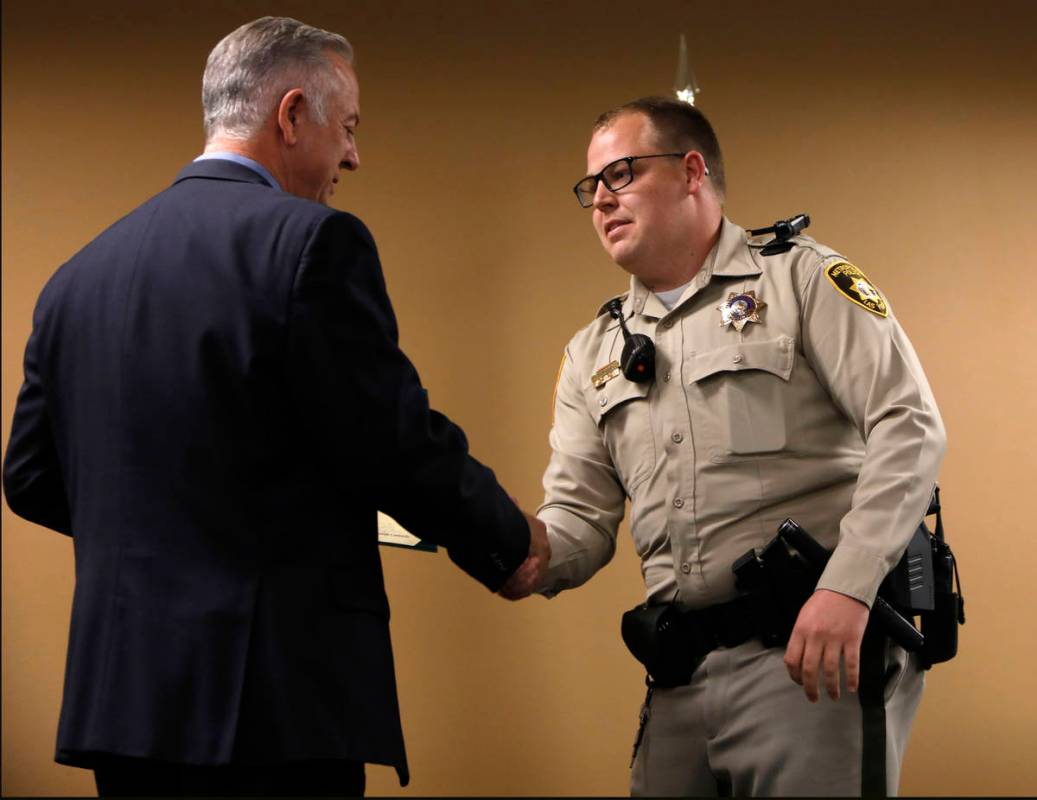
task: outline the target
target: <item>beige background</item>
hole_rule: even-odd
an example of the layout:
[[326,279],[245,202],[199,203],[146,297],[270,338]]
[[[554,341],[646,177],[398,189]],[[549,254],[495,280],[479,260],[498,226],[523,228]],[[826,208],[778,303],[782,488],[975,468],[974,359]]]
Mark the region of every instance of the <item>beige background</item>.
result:
[[[565,342],[627,278],[606,258],[568,187],[582,174],[589,123],[604,107],[671,87],[679,31],[686,31],[704,109],[716,124],[729,164],[729,216],[749,228],[804,210],[813,216],[811,235],[843,251],[885,291],[922,357],[946,421],[951,442],[942,476],[950,537],[963,565],[969,617],[959,659],[934,670],[908,753],[901,789],[908,794],[1017,794],[1037,792],[1035,761],[1033,515],[1037,402],[1034,202],[1037,198],[1037,69],[1033,45],[1035,2],[656,2],[392,2],[360,1],[97,3],[9,0],[3,3],[3,437],[6,444],[34,298],[51,272],[106,225],[170,183],[177,170],[200,151],[199,75],[210,47],[234,26],[265,13],[289,14],[345,34],[356,44],[362,88],[361,171],[347,178],[335,202],[365,219],[379,243],[404,347],[419,367],[435,405],[466,427],[475,451],[527,507],[539,504],[555,368]],[[407,794],[623,794],[643,678],[618,637],[619,614],[643,596],[636,558],[624,538],[614,563],[578,593],[511,606],[456,571],[445,556],[384,550],[405,727],[414,777]],[[52,764],[73,575],[71,541],[16,519],[3,507],[3,794],[45,795],[92,792],[91,774]],[[400,793],[390,770],[371,767],[370,794]]]

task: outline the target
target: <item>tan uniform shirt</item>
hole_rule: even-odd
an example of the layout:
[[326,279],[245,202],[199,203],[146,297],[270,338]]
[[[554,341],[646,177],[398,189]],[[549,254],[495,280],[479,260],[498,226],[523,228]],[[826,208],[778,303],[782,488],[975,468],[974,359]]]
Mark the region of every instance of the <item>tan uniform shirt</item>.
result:
[[[618,324],[604,311],[568,343],[560,373],[550,440],[553,453],[544,477],[545,501],[537,514],[547,525],[553,554],[544,595],[581,585],[611,559],[627,497],[631,502],[631,528],[650,600],[672,600],[695,609],[735,597],[732,563],[749,549],[766,545],[786,517],[794,518],[834,553],[818,585],[871,603],[882,579],[896,563],[925,512],[945,447],[944,429],[929,386],[913,348],[881,295],[837,253],[802,235],[788,253],[763,257],[759,250],[771,237],[753,239],[725,218],[717,245],[671,312],[635,277],[622,305],[630,332],[647,334],[656,344],[656,380],[638,385],[619,374],[596,386],[591,376],[621,355],[624,341]],[[750,292],[765,305],[741,330],[721,320],[730,296]],[[854,283],[847,293],[835,285]]]

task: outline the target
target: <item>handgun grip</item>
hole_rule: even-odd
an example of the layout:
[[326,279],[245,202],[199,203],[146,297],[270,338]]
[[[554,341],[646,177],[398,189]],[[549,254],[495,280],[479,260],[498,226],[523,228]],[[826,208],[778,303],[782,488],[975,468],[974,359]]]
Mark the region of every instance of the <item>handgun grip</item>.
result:
[[881,597],[876,597],[872,608],[872,612],[883,632],[887,634],[892,640],[910,652],[919,652],[924,644],[924,637],[909,620],[904,617]]
[[[915,627],[912,622],[904,617],[881,597],[876,597],[872,607],[872,612],[883,632],[909,652],[918,652],[924,644],[924,637]],[[830,556],[829,552],[792,519],[786,519],[779,527],[779,535],[818,571],[823,570]]]
[[822,572],[831,554],[797,523],[789,517],[778,527],[778,534],[802,556],[817,572]]

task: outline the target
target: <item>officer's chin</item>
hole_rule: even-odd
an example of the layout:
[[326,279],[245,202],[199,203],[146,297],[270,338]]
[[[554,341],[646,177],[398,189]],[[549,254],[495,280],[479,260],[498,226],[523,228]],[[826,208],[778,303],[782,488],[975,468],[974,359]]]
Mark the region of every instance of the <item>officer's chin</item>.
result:
[[630,248],[626,242],[618,242],[618,243],[606,245],[606,250],[609,255],[616,264],[628,272],[634,272],[634,264],[635,260]]

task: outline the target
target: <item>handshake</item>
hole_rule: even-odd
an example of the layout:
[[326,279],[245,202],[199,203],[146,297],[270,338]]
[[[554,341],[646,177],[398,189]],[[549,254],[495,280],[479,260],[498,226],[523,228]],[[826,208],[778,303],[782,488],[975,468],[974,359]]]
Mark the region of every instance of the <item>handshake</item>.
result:
[[523,512],[530,529],[530,544],[528,556],[500,589],[499,594],[509,600],[519,600],[528,596],[542,585],[551,556],[551,550],[546,531],[546,525],[535,517]]

